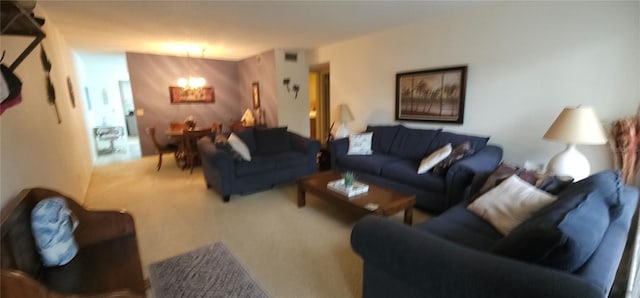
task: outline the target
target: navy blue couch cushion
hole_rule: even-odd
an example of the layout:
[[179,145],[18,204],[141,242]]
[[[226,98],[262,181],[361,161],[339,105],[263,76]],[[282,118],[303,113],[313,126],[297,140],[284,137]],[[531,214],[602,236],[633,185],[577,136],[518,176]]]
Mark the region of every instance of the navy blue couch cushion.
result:
[[279,127],[275,128],[258,128],[254,130],[256,152],[262,154],[268,154],[285,152],[291,150],[291,145],[289,136],[287,132],[287,127]]
[[251,154],[254,154],[256,151],[256,144],[254,134],[254,128],[248,128],[244,130],[239,132],[234,133],[245,143],[245,144],[248,148]]
[[340,167],[351,170],[355,171],[359,171],[375,175],[380,175],[383,167],[387,164],[391,162],[402,160],[396,156],[377,154],[372,155],[344,155],[337,158],[337,162]]
[[416,161],[406,160],[399,160],[395,161],[390,161],[382,166],[381,176],[392,179],[398,182],[414,186],[420,188],[427,188],[432,191],[439,192],[444,192],[445,188],[445,179],[437,175],[435,175],[429,172],[422,174],[417,173],[418,164]]
[[282,152],[270,156],[275,160],[277,169],[299,167],[304,166],[309,164],[308,156],[303,153],[295,151],[288,151],[286,152]]
[[244,161],[235,162],[235,173],[237,177],[247,176],[252,175],[273,171],[276,167],[276,160],[268,156],[252,156],[252,160],[250,162]]
[[428,154],[445,145],[446,143],[432,150],[428,150],[434,139],[441,133],[441,129],[436,130],[422,129],[413,129],[402,126],[400,126],[389,151],[390,154],[405,159],[416,160],[420,160]]
[[610,221],[619,215],[621,207],[619,200],[623,185],[618,172],[604,171],[568,186],[558,196],[557,201],[539,211],[504,238],[497,242],[492,251],[499,254],[527,261],[541,264],[565,271],[574,272],[584,264],[598,247],[609,226]]
[[470,143],[473,152],[477,152],[484,147],[485,147],[490,137],[482,137],[478,136],[466,135],[457,134],[449,132],[441,132],[436,136],[427,149],[427,152],[432,152],[450,143],[455,147],[467,141]]
[[400,125],[390,126],[373,126],[369,125],[366,130],[368,132],[373,132],[371,149],[376,153],[388,154],[391,147],[398,131],[401,126]]
[[421,230],[424,230],[455,243],[468,247],[484,251],[489,251],[494,244],[503,237],[492,225],[466,208],[466,204],[458,204],[438,216],[430,219],[426,222],[413,226]]

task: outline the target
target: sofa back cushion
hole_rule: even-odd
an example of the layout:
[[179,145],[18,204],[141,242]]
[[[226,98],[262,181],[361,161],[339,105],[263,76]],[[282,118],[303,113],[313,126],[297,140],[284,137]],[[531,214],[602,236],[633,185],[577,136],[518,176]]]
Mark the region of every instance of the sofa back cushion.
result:
[[239,132],[235,132],[236,136],[242,140],[243,142],[248,148],[251,154],[257,153],[256,152],[256,143],[255,139],[254,128],[248,128]]
[[568,272],[574,272],[584,264],[598,247],[612,220],[618,217],[621,211],[620,197],[623,185],[618,172],[605,171],[593,175],[569,186],[560,193],[557,201],[542,209],[531,218],[515,229],[506,237],[498,241],[492,250],[496,253],[526,261],[537,263]]
[[400,125],[390,126],[374,126],[368,125],[366,131],[369,132],[373,132],[372,143],[371,149],[376,153],[388,154],[395,138],[397,133],[401,126]]
[[256,153],[261,154],[270,154],[281,153],[291,151],[291,144],[288,132],[287,131],[287,127],[279,127],[275,128],[256,128],[254,131],[255,137],[255,141]]
[[457,134],[449,132],[440,132],[432,141],[427,149],[427,152],[432,152],[451,142],[453,148],[465,142],[469,142],[474,153],[481,150],[487,143],[490,137],[484,137],[468,135]]
[[420,160],[430,153],[446,145],[448,143],[443,143],[442,145],[438,146],[432,150],[428,150],[436,136],[441,133],[441,129],[436,130],[422,129],[413,129],[402,126],[400,126],[391,146],[389,150],[389,154],[406,159],[415,160]]

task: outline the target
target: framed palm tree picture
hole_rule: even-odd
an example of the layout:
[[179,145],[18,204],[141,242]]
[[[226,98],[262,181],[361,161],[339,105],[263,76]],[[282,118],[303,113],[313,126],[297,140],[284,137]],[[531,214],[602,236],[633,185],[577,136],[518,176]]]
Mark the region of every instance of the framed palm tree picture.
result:
[[398,73],[396,75],[396,120],[450,123],[463,124],[465,96],[467,67],[468,66],[459,66]]

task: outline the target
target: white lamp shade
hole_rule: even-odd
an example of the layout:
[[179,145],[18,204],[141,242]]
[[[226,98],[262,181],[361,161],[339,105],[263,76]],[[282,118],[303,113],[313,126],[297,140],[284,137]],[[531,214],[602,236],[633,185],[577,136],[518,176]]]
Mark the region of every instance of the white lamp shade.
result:
[[350,122],[354,120],[353,114],[352,113],[348,105],[346,104],[341,104],[339,108],[340,112],[340,118],[342,123]]
[[575,144],[604,144],[608,141],[605,132],[592,107],[586,106],[579,106],[577,107],[568,107],[563,110],[550,127],[543,137],[544,139],[560,141]]

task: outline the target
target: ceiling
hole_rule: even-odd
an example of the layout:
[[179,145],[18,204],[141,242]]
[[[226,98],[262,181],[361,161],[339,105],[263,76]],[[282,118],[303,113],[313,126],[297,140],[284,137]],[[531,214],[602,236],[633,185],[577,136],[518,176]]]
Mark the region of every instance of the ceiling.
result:
[[477,7],[488,2],[431,1],[421,2],[311,1],[295,2],[277,1],[223,2],[203,1],[42,1],[37,4],[44,12],[48,20],[55,24],[69,45],[75,50],[95,52],[136,52],[183,56],[187,55],[230,60],[240,60],[274,48],[297,49],[312,49],[382,30],[415,22],[431,17]]

